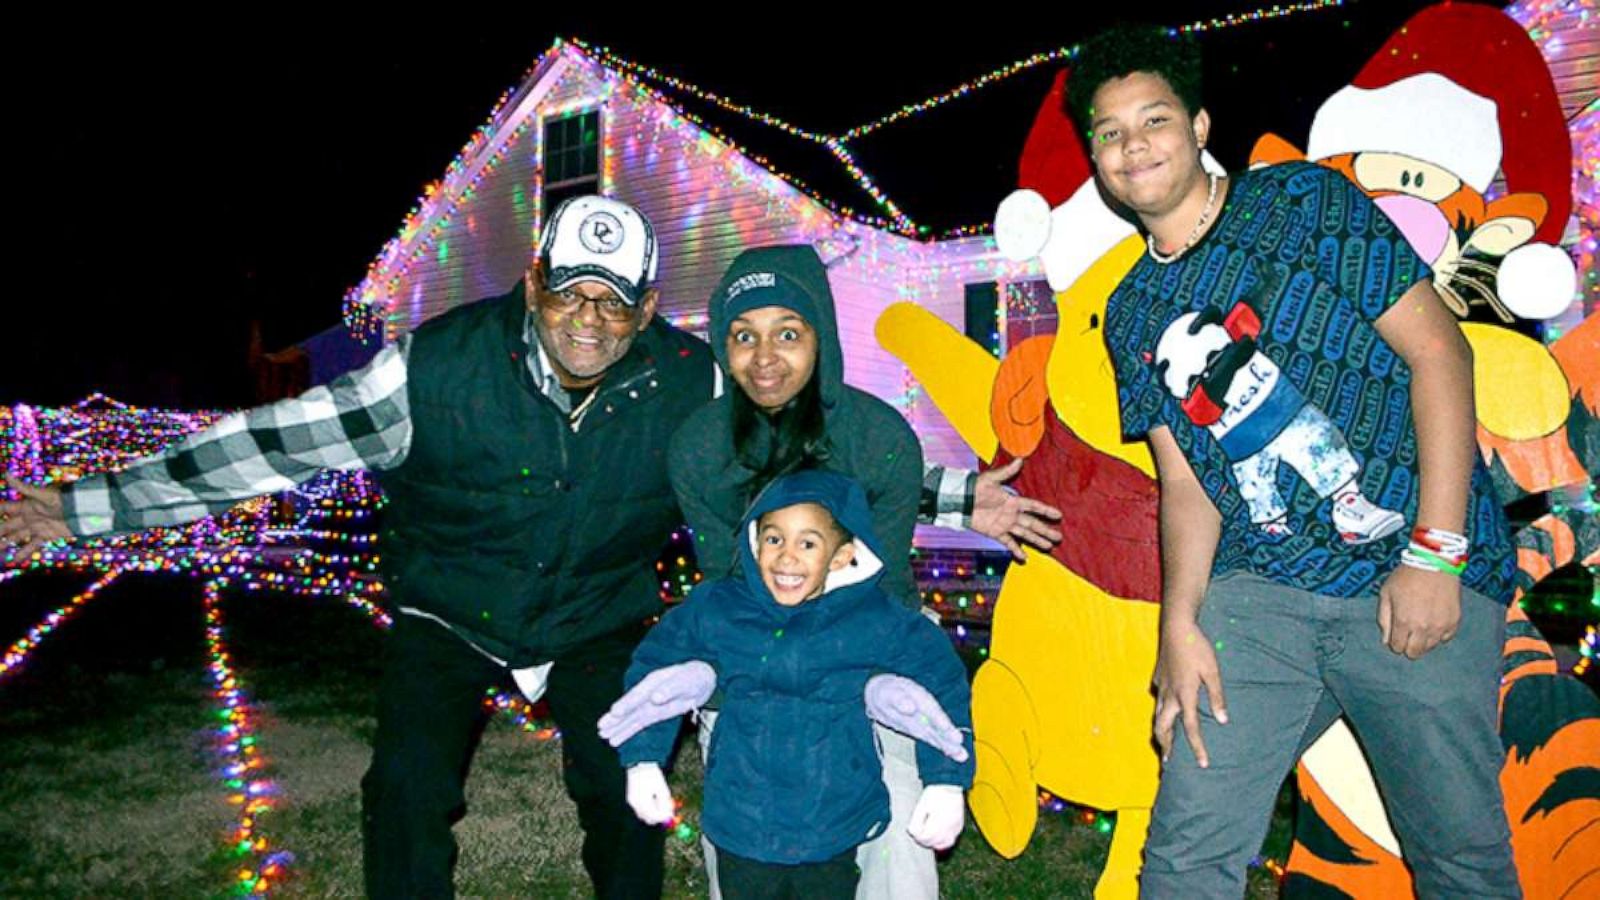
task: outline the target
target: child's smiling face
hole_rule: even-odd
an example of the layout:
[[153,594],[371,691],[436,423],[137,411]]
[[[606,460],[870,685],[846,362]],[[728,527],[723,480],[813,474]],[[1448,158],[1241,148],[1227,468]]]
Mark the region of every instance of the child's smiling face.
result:
[[854,546],[826,509],[816,503],[799,503],[766,513],[758,520],[757,543],[757,561],[763,582],[779,605],[794,606],[819,596],[823,591],[828,573],[848,566],[854,555]]

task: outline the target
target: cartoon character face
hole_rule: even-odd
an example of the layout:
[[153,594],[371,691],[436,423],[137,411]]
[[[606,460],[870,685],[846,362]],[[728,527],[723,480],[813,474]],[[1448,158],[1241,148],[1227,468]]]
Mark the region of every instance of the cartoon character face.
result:
[[1200,313],[1190,312],[1179,317],[1166,328],[1156,348],[1156,370],[1168,392],[1179,399],[1188,397],[1198,384],[1207,367],[1232,341],[1226,329],[1215,322],[1200,322]]
[[1365,152],[1353,156],[1349,174],[1400,229],[1416,252],[1431,263],[1437,262],[1447,254],[1454,256],[1460,253],[1460,243],[1441,204],[1458,194],[1463,186],[1459,178],[1439,166],[1399,154],[1380,152]]
[[1486,306],[1505,322],[1514,321],[1513,311],[1500,295],[1496,281],[1503,258],[1530,240],[1548,211],[1546,201],[1538,194],[1514,193],[1487,203],[1481,193],[1439,165],[1396,153],[1372,151],[1334,156],[1319,162],[1348,176],[1395,223],[1415,251],[1434,268],[1434,288],[1456,315],[1466,318],[1472,306]]

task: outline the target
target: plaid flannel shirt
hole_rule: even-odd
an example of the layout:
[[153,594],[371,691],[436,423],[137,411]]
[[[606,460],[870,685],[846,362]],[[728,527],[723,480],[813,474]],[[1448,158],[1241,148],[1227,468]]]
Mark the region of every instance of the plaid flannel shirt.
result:
[[[84,537],[179,525],[224,510],[243,499],[293,488],[326,469],[390,469],[403,463],[411,446],[412,428],[406,384],[410,334],[383,348],[367,365],[290,399],[230,415],[167,449],[122,471],[90,476],[62,487],[65,521],[74,534]],[[920,522],[960,529],[969,525],[976,474],[935,465],[925,467]],[[563,410],[568,403],[529,324],[528,340],[539,352],[526,355],[534,381]]]
[[412,427],[406,390],[406,361],[410,343],[409,335],[382,349],[367,365],[296,397],[227,416],[209,427],[122,471],[87,477],[63,488],[63,506],[68,528],[81,537],[182,524],[226,509],[245,498],[291,489],[325,469],[391,468],[403,463],[411,444]]

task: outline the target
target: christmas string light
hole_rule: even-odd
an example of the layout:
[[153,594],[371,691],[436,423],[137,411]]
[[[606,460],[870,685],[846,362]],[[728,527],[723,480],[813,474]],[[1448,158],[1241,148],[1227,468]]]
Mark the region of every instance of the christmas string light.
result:
[[[1070,57],[1071,47],[1039,52],[834,136],[812,131],[669,74],[620,57],[606,48],[574,39],[558,39],[526,71],[522,86],[568,45],[609,70],[632,78],[636,100],[641,94],[672,109],[672,117],[692,124],[742,155],[766,167],[769,173],[839,216],[913,238],[932,238],[932,230],[909,217],[856,161],[846,143],[914,115],[932,110],[1037,66]],[[346,326],[357,338],[367,342],[385,336],[385,325],[392,325],[394,294],[414,263],[437,254],[447,228],[486,177],[511,155],[510,148],[524,136],[531,122],[523,121],[505,135],[503,143],[490,149],[516,94],[508,89],[496,101],[485,124],[476,129],[439,179],[426,185],[394,238],[386,242],[360,282],[346,293],[341,309]],[[802,140],[825,146],[883,215],[872,215],[830,201],[793,174],[778,171],[763,157],[748,150],[705,121],[683,109],[651,85],[658,85]],[[1222,18],[1192,22],[1173,30],[1196,33],[1340,6],[1343,0],[1319,0],[1290,4],[1280,4]],[[983,234],[991,229],[986,223],[967,225],[939,233],[946,238]],[[602,189],[612,181],[615,156],[608,147],[603,156]],[[616,86],[608,84],[601,103],[609,100]]]
[[671,534],[668,544],[669,550],[656,564],[656,572],[662,577],[659,595],[664,604],[670,604],[684,599],[693,588],[703,580],[703,575],[686,554],[692,543],[692,531],[685,527]]
[[203,587],[207,645],[210,661],[208,666],[221,722],[213,734],[214,749],[222,760],[221,774],[230,805],[238,807],[238,820],[231,833],[230,842],[239,867],[232,893],[239,896],[265,896],[282,878],[294,855],[273,849],[259,822],[261,815],[272,811],[277,787],[266,771],[266,761],[259,750],[254,710],[243,684],[231,666],[231,656],[225,646],[224,622],[220,604],[220,590],[229,583],[226,578],[207,581]]
[[[351,525],[370,519],[385,501],[375,478],[367,471],[325,473],[279,499],[263,497],[246,500],[224,512],[181,526],[49,545],[26,560],[7,558],[13,568],[83,571],[131,570],[227,574],[243,587],[256,580],[276,587],[292,581],[316,594],[376,591],[369,577],[376,569],[376,556],[364,550],[376,546],[375,535],[354,532]],[[96,394],[66,408],[0,407],[0,454],[14,463],[32,453],[41,460],[35,471],[74,477],[117,470],[213,423],[222,413],[210,412],[190,414],[145,410]],[[293,507],[303,511],[299,522],[328,522],[335,527],[302,529],[273,520]],[[319,539],[352,546],[324,553],[304,546]],[[63,464],[63,446],[77,456],[70,465]]]
[[16,407],[0,408],[0,433],[5,436],[8,449],[6,476],[8,480],[18,479],[35,482],[41,478],[40,442],[37,421],[30,406],[20,404]]
[[[1006,65],[925,100],[907,106],[835,136],[812,131],[669,74],[619,56],[608,49],[573,38],[568,41],[612,69],[662,85],[683,94],[788,135],[822,145],[839,159],[859,187],[884,211],[893,230],[907,236],[928,236],[932,230],[917,224],[898,207],[854,161],[844,142],[863,136],[895,122],[938,107],[1044,63],[1066,59],[1076,52],[1076,47],[1041,52]],[[1316,0],[1293,4],[1281,4],[1216,19],[1202,20],[1172,29],[1176,33],[1201,33],[1296,14],[1341,6],[1344,0]],[[990,230],[987,225],[959,229],[968,234]],[[696,125],[711,131],[706,124],[696,119]],[[812,197],[830,207],[826,198]],[[733,144],[742,153],[750,154]]]
[[896,111],[850,129],[839,136],[843,140],[851,140],[865,136],[884,127],[951,102],[1040,65],[1071,59],[1077,54],[1078,46],[1074,45],[1036,53],[965,82],[937,95],[903,107]]
[[[46,615],[40,622],[28,630],[26,634],[11,645],[0,659],[0,682],[17,671],[42,641],[62,624],[72,617],[102,590],[114,582],[122,574],[120,570],[113,570],[72,598],[68,603]],[[14,571],[7,575],[15,575]]]
[[485,708],[494,713],[504,716],[515,729],[533,735],[537,740],[544,742],[559,738],[560,732],[553,722],[540,719],[534,715],[534,706],[521,696],[490,687],[486,692],[484,703]]
[[94,394],[68,408],[37,408],[24,404],[0,408],[0,443],[9,452],[8,476],[36,483],[75,479],[83,474],[116,470],[130,460],[160,451],[178,439],[209,426],[224,414],[216,411],[189,413],[145,410],[112,400],[102,394]]
[[1186,33],[1203,33],[1246,24],[1250,24],[1303,12],[1326,9],[1343,5],[1343,2],[1302,2],[1291,4],[1276,4],[1241,13],[1235,13],[1196,22],[1173,29],[1177,32]]
[[[1070,60],[1076,56],[1078,45],[1039,52],[993,70],[938,94],[853,128],[840,135],[842,140],[850,140],[864,136],[884,127],[951,102],[1040,65]],[[1172,29],[1180,33],[1200,33],[1305,12],[1317,11],[1344,5],[1342,0],[1317,0],[1317,1],[1265,7],[1246,13],[1234,14],[1218,19],[1199,21]]]
[[823,144],[829,137],[825,134],[808,130],[792,124],[779,117],[760,111],[749,105],[741,104],[675,76],[637,63],[617,55],[607,47],[591,44],[578,38],[567,38],[568,42],[611,69],[665,85],[677,91],[764,125],[775,128],[792,136]]

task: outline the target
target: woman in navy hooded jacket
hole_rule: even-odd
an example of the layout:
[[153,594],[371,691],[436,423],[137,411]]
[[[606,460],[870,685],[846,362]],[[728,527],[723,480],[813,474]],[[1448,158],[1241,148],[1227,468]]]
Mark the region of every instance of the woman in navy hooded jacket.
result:
[[[854,848],[888,828],[890,811],[872,728],[862,698],[869,677],[891,671],[926,686],[965,734],[968,762],[957,763],[926,744],[916,747],[925,792],[953,794],[958,829],[961,791],[971,784],[970,696],[965,671],[943,631],[881,589],[885,568],[864,491],[853,480],[825,471],[804,471],[780,478],[759,495],[740,528],[739,574],[701,584],[686,602],[666,614],[637,650],[625,680],[631,689],[653,670],[691,660],[705,661],[714,669],[725,698],[707,762],[702,827],[720,853],[724,892],[733,897],[740,882],[734,874],[750,861],[787,867],[823,863],[848,872],[843,897],[854,893]],[[676,719],[650,726],[620,746],[622,762],[630,768],[630,802],[635,802],[637,766],[659,782],[659,765],[669,758],[677,731]],[[824,524],[807,531],[792,530],[807,515]],[[655,818],[670,817],[671,803],[662,795]],[[837,879],[825,884],[830,895],[842,889]],[[802,512],[811,503],[827,512]]]
[[[915,435],[903,417],[884,401],[844,383],[844,362],[826,268],[810,244],[749,248],[735,259],[710,298],[708,339],[719,362],[738,386],[695,412],[674,435],[669,450],[669,477],[693,534],[697,559],[707,578],[731,574],[737,566],[739,524],[756,496],[778,476],[805,467],[835,471],[858,480],[865,493],[884,566],[882,589],[910,610],[922,608],[909,562],[923,483],[922,451]],[[920,792],[911,739],[887,728],[877,729],[896,826],[861,854],[862,882],[858,896],[872,900],[932,900],[939,894],[934,854],[905,837],[908,818]],[[716,897],[715,852],[707,851],[707,868]],[[714,723],[702,718],[702,738]]]

